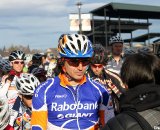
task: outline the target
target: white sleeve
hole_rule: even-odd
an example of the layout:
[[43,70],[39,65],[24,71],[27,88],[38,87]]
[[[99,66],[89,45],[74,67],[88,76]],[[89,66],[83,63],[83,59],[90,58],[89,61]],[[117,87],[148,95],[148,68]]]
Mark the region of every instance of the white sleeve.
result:
[[8,89],[10,85],[9,83],[5,83],[4,85],[0,84],[0,91],[1,95],[0,93],[0,99],[3,98],[7,98],[7,95],[6,97],[8,90]]

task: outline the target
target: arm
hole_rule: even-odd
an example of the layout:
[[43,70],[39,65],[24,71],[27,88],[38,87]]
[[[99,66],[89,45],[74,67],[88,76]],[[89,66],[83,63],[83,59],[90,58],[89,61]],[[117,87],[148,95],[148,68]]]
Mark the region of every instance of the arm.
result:
[[100,124],[103,126],[107,123],[109,119],[113,118],[115,116],[114,111],[114,110],[111,97],[108,92],[103,86],[101,89],[102,95],[101,99],[102,99],[101,103],[99,109],[100,107],[99,111],[100,119]]
[[47,105],[45,99],[45,89],[44,84],[46,83],[42,84],[39,86],[37,88],[32,99],[32,111],[31,120],[32,130],[47,130],[47,124],[48,118]]
[[[2,80],[0,84],[0,90],[1,94],[0,95],[0,99],[7,98],[7,94],[9,86],[10,86],[11,82],[12,81],[8,80],[5,79],[9,76],[4,76],[3,75]],[[4,81],[6,80],[6,82]]]

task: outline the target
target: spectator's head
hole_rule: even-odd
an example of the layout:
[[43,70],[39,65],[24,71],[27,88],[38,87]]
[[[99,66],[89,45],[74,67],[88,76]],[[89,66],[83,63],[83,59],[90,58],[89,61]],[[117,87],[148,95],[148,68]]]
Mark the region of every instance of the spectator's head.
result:
[[49,48],[48,48],[46,53],[47,59],[47,60],[51,61],[50,60],[54,58],[54,56],[53,51]]
[[148,83],[153,83],[160,84],[160,59],[158,59],[155,55],[140,53],[136,54],[134,54],[127,57],[122,66],[121,71],[121,76],[122,80],[128,87],[129,88],[133,88],[138,85]]
[[91,60],[91,64],[90,67],[92,71],[93,71],[95,75],[99,76],[102,72],[103,69],[107,62],[108,58],[107,50],[106,52],[104,48],[101,44],[93,44],[93,49],[94,53]]
[[9,61],[4,59],[0,59],[0,77],[6,74],[8,74],[11,69],[11,67]]
[[[63,70],[65,74],[66,73],[72,77],[73,77],[78,80],[80,80],[84,74],[88,65],[93,54],[92,44],[88,38],[87,36],[79,34],[66,34],[68,35],[64,35],[59,41],[58,48],[58,50],[61,57],[62,69]],[[73,71],[77,69],[79,71],[80,68],[82,72],[78,72],[79,74],[80,75],[75,74],[75,71]]]
[[12,52],[11,53],[9,56],[9,60],[13,69],[17,72],[22,72],[24,65],[24,60],[26,59],[25,54],[24,52],[19,50],[16,50]]
[[117,56],[121,55],[123,48],[123,43],[124,43],[121,37],[119,36],[114,36],[110,38],[109,45],[112,46],[112,54],[116,56]]
[[34,75],[26,73],[23,73],[19,76],[21,77],[16,77],[16,86],[22,100],[26,106],[31,108],[32,104],[32,97],[34,93],[34,91],[36,88],[40,83],[39,81]]
[[37,67],[33,69],[32,69],[31,73],[35,76],[37,77],[40,82],[43,82],[47,80],[46,74],[47,74],[45,70],[42,68]]
[[40,66],[42,63],[42,54],[36,53],[34,55],[33,53],[32,60],[32,64],[34,64],[38,66]]

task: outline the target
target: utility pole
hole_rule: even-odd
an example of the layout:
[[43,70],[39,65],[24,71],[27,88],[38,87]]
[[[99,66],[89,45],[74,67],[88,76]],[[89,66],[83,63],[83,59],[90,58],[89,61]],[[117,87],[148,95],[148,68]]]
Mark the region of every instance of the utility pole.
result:
[[79,33],[82,34],[82,29],[81,16],[81,8],[82,4],[79,0],[76,5],[77,5],[78,9],[79,19]]

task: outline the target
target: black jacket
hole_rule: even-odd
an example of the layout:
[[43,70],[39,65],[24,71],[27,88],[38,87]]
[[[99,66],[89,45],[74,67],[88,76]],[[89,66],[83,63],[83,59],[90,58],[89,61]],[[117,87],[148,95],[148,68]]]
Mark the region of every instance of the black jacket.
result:
[[[143,84],[131,89],[130,89],[123,94],[121,95],[120,100],[121,109],[121,113],[119,114],[115,117],[109,120],[108,122],[102,130],[147,130],[147,129],[143,129],[137,120],[133,118],[129,115],[123,112],[128,111],[136,112],[143,117],[144,117],[145,121],[150,125],[150,129],[149,127],[148,130],[152,130],[152,128],[159,126],[157,127],[160,127],[160,122],[158,123],[155,122],[158,121],[159,121],[160,113],[159,109],[156,110],[157,114],[156,115],[153,113],[147,113],[151,115],[151,116],[146,115],[142,114],[142,113],[153,110],[156,108],[160,107],[160,87],[159,85],[149,84]],[[154,116],[155,121],[152,121],[153,119]],[[151,129],[151,125],[152,127]]]

